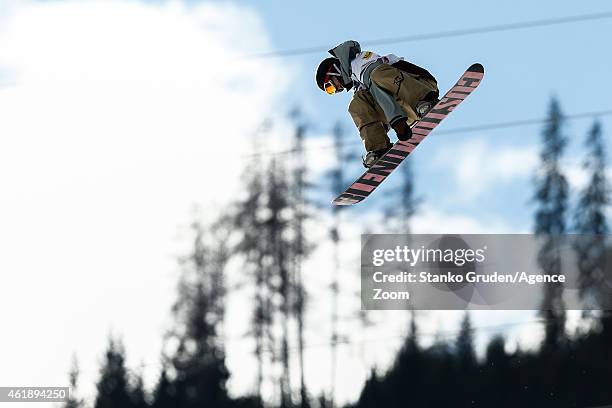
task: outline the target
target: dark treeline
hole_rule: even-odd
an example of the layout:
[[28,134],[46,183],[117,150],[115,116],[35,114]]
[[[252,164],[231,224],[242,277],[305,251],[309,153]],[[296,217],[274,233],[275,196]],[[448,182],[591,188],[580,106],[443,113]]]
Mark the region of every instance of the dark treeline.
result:
[[485,356],[481,359],[476,359],[473,341],[473,331],[466,316],[458,337],[452,342],[439,342],[427,348],[418,346],[418,332],[413,331],[396,357],[392,367],[382,375],[372,372],[366,383],[358,401],[353,407],[575,407],[599,407],[612,401],[612,318],[608,313],[601,316],[593,330],[571,336],[562,335],[554,349],[543,345],[536,351],[518,349],[508,352],[503,336],[494,337],[487,345]]
[[[264,125],[254,137],[254,158],[248,162],[242,178],[243,192],[216,221],[204,223],[196,219],[191,226],[191,250],[180,260],[181,274],[172,311],[174,324],[164,337],[160,372],[153,388],[145,389],[141,372],[126,368],[126,352],[120,339],[110,337],[96,386],[96,397],[89,405],[78,396],[78,366],[75,362],[68,376],[73,393],[66,407],[122,408],[261,407],[336,407],[335,396],[338,347],[341,339],[350,339],[352,333],[343,333],[340,320],[351,316],[368,326],[367,313],[360,311],[355,293],[355,310],[339,310],[339,297],[348,295],[339,284],[343,213],[339,207],[327,213],[320,211],[308,180],[304,142],[308,125],[298,113],[293,113],[292,156],[261,156],[271,124]],[[566,312],[560,295],[562,287],[552,287],[543,294],[540,313],[543,336],[539,347],[524,350],[498,335],[490,339],[483,352],[477,352],[474,342],[477,332],[466,313],[456,334],[425,345],[419,330],[415,313],[405,315],[408,333],[390,368],[371,371],[357,401],[349,407],[593,407],[612,404],[612,313],[596,312],[582,315],[581,329],[570,333],[566,328]],[[584,168],[590,179],[572,204],[569,185],[563,173],[562,157],[568,140],[559,103],[553,99],[543,134],[540,165],[534,180],[534,232],[544,243],[537,261],[543,273],[557,273],[562,261],[551,248],[564,232],[595,234],[591,241],[577,244],[580,296],[589,306],[611,309],[612,289],[601,267],[601,259],[612,252],[599,237],[609,232],[605,216],[611,197],[605,173],[605,153],[602,127],[596,122],[586,138]],[[307,316],[311,303],[320,300],[307,292],[304,278],[310,273],[329,275],[329,290],[315,295],[328,297],[330,308],[327,319],[331,333],[319,333],[317,338],[330,345],[320,351],[330,358],[331,373],[320,373],[331,380],[326,392],[313,396],[305,379],[305,366],[316,363],[305,358],[309,329]],[[244,338],[252,343],[249,392],[242,396],[229,395],[228,384],[231,374],[226,364],[229,343],[225,336],[225,327],[236,322],[228,322],[229,298],[234,291],[240,291],[240,306],[246,313]],[[404,162],[396,195],[388,197],[385,228],[390,232],[410,232],[410,218],[417,212],[419,200],[415,197],[411,164]],[[332,254],[327,271],[307,271],[304,266],[318,243],[311,239],[309,224],[326,225]],[[338,165],[331,170],[329,185],[316,188],[337,193],[346,183],[342,164],[349,153],[343,149],[343,129],[337,125],[332,132]],[[228,285],[230,264],[239,265],[241,278],[238,287]]]

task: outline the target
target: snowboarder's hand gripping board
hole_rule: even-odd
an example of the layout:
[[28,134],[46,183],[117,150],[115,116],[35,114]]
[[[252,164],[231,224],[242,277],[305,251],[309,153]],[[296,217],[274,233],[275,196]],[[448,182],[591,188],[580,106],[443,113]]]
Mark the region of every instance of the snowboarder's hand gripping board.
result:
[[484,75],[484,67],[477,63],[469,67],[459,80],[425,116],[412,124],[412,136],[409,140],[396,142],[391,149],[387,152],[341,194],[332,201],[334,205],[352,205],[360,202],[367,198],[393,171],[436,126],[458,105],[472,93],[480,83]]

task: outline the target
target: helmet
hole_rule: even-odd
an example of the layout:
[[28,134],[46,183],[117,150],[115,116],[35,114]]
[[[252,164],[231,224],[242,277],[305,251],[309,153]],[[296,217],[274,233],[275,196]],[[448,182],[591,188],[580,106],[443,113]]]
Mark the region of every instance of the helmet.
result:
[[338,58],[330,57],[323,60],[319,65],[316,72],[316,80],[317,84],[320,89],[329,93],[334,93],[327,90],[325,85],[326,83],[326,78],[330,75],[335,75],[341,77],[340,68],[340,62]]

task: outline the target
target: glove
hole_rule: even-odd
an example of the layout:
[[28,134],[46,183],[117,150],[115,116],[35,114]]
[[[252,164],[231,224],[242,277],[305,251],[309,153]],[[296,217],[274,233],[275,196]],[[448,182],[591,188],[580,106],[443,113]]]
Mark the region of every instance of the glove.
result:
[[412,135],[412,131],[405,118],[400,118],[402,119],[397,120],[393,123],[391,125],[397,135],[399,141],[406,141],[410,139]]

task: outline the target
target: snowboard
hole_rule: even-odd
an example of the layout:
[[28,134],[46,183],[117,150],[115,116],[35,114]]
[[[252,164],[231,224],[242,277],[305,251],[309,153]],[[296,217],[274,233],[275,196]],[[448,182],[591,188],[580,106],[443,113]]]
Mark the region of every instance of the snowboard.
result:
[[484,67],[478,62],[469,67],[457,82],[426,115],[411,125],[412,137],[405,141],[397,141],[392,147],[341,194],[331,202],[336,205],[353,205],[365,200],[402,162],[428,135],[440,122],[477,88],[484,75]]

